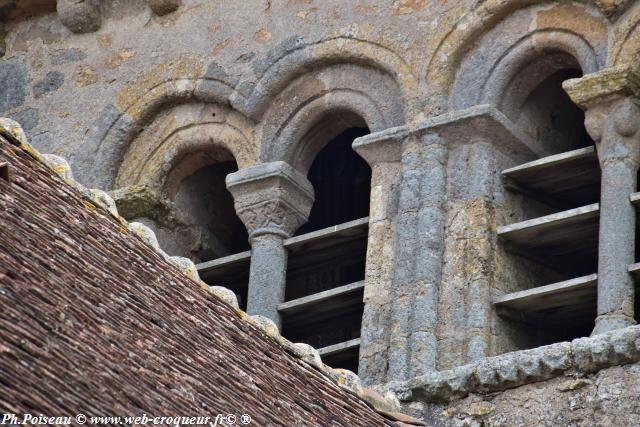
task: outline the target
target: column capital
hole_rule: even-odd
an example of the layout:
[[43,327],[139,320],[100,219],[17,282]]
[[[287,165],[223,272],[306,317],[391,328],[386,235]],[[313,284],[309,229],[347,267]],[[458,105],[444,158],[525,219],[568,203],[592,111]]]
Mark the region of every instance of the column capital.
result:
[[572,79],[563,82],[563,87],[574,103],[586,111],[594,107],[604,104],[609,104],[621,98],[631,97],[640,98],[640,60],[633,63],[604,69],[598,72],[586,75],[580,78]]
[[631,161],[637,165],[640,161],[640,60],[633,64],[605,69],[578,79],[572,79],[563,83],[563,87],[573,101],[585,111],[585,126],[598,147],[598,156],[601,163],[615,159]]
[[283,238],[288,238],[303,224],[307,221],[314,201],[314,193],[313,186],[304,175],[285,162],[277,161],[253,166],[228,175],[226,179],[226,184],[234,199],[236,212],[247,228],[252,238],[264,234],[272,234],[279,235]]

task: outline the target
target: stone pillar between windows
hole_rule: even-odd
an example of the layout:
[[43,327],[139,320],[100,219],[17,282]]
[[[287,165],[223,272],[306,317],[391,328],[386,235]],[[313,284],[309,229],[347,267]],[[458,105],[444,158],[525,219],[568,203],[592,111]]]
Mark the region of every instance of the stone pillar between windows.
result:
[[629,196],[637,190],[637,175],[640,162],[640,60],[632,65],[607,69],[581,78],[567,81],[563,86],[575,103],[586,111],[585,124],[590,135],[595,140],[602,175],[601,184],[600,218],[598,260],[598,291],[596,324],[592,336],[634,324],[634,283],[627,267],[635,261],[635,210],[630,201]]
[[438,135],[448,147],[445,212],[446,230],[443,246],[444,257],[438,296],[436,334],[438,345],[437,363],[434,368],[438,370],[450,369],[491,355],[496,329],[492,330],[496,315],[492,307],[492,296],[499,293],[496,284],[496,265],[497,239],[495,230],[501,216],[502,204],[502,190],[499,184],[500,171],[515,163],[522,163],[534,159],[533,142],[523,134],[501,113],[492,106],[481,105],[461,111],[457,111],[437,118],[421,127],[425,133]]
[[226,181],[227,187],[233,196],[236,212],[247,228],[252,249],[247,307],[248,314],[262,315],[272,319],[280,328],[281,320],[277,306],[284,301],[286,278],[287,254],[283,241],[288,238],[303,224],[307,221],[314,199],[313,187],[306,177],[285,162],[278,161],[250,167],[228,175]]
[[534,156],[533,141],[520,133],[504,115],[491,106],[481,105],[466,110],[449,113],[426,121],[407,131],[402,143],[401,160],[402,170],[395,240],[396,254],[392,287],[391,329],[390,333],[387,381],[401,381],[442,369],[452,368],[491,354],[495,316],[491,304],[492,293],[497,292],[494,285],[497,209],[496,179],[502,167],[531,160]]
[[392,303],[388,377],[388,381],[399,381],[423,374],[435,368],[437,349],[436,333],[438,290],[440,284],[443,250],[445,214],[443,205],[445,198],[447,146],[438,135],[419,131],[411,130],[403,141],[401,159],[401,178],[396,230],[396,256],[394,262],[394,275],[392,283]]
[[395,228],[394,219],[397,213],[400,175],[400,160],[401,144],[407,133],[406,126],[386,130],[358,138],[354,141],[353,149],[368,162],[372,170],[370,201],[369,227],[366,263],[364,297],[364,310],[362,323],[358,373],[364,383],[368,385],[386,383],[390,329],[392,283],[395,252]]

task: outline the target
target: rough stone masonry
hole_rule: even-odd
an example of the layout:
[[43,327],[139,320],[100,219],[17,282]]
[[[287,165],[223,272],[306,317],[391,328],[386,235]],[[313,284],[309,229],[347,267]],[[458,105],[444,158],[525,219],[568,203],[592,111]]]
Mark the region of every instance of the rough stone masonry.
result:
[[151,227],[167,252],[202,262],[252,249],[246,301],[250,314],[262,314],[281,324],[280,304],[286,299],[288,241],[308,220],[316,195],[310,171],[319,152],[339,134],[354,127],[369,132],[351,145],[371,168],[367,246],[357,372],[366,385],[396,393],[406,410],[435,426],[640,425],[640,389],[637,284],[636,215],[640,137],[640,3],[632,0],[361,0],[348,2],[335,0],[136,0],[130,1],[0,0],[0,115],[20,122],[37,150],[67,157],[80,183],[112,192],[122,215]]

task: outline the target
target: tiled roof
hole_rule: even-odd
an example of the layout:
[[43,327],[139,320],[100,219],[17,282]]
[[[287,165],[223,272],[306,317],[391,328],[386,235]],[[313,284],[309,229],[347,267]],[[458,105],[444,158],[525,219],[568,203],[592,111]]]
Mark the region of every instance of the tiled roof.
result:
[[221,413],[250,414],[253,425],[374,426],[395,425],[391,419],[404,419],[400,414],[383,416],[361,398],[372,393],[351,383],[352,390],[339,383],[350,379],[302,355],[304,347],[285,342],[277,334],[205,290],[132,232],[125,222],[53,173],[28,147],[5,131],[0,133],[0,170],[4,161],[9,177],[0,179],[0,413],[33,413],[49,415],[105,415],[206,416]]

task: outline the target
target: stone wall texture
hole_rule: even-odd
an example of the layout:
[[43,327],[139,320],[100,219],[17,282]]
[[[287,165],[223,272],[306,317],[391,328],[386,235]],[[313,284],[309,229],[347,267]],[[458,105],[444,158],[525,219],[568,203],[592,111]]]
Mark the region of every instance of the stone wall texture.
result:
[[[549,213],[505,188],[501,171],[538,158],[569,150],[572,142],[564,131],[549,132],[555,118],[540,106],[547,92],[536,92],[538,85],[560,72],[588,75],[628,65],[640,57],[640,2],[632,0],[99,0],[0,0],[0,115],[20,122],[32,144],[40,151],[68,158],[79,183],[111,192],[128,219],[141,221],[157,231],[160,244],[172,255],[192,256],[216,251],[215,224],[179,210],[195,198],[182,187],[195,170],[221,162],[238,168],[240,177],[275,164],[304,181],[314,158],[327,142],[351,127],[368,128],[372,134],[355,140],[354,149],[372,168],[370,216],[359,371],[364,385],[381,388],[443,373],[453,382],[467,367],[491,358],[553,342],[547,335],[499,317],[491,302],[502,295],[561,280],[554,273],[509,253],[496,234],[496,228]],[[574,373],[563,371],[481,394],[454,395],[448,404],[408,397],[407,409],[437,425],[638,425],[639,369],[634,360],[616,360],[598,372]],[[236,208],[258,205],[242,218],[245,228],[268,228],[266,235],[252,236],[252,242],[262,242],[263,257],[252,259],[253,281],[269,276],[282,289],[287,261],[281,240],[303,222],[313,191],[305,191],[304,204],[282,180],[251,178],[233,194]],[[613,247],[628,252],[624,260],[608,255],[632,291],[626,264],[633,251],[630,241]],[[626,211],[624,231],[633,229],[633,210],[626,193],[615,199]],[[265,293],[275,317],[280,299],[266,283]],[[636,80],[625,93],[636,110],[640,91]],[[637,147],[640,131],[625,128],[619,133]],[[625,191],[635,191],[635,161]],[[252,227],[268,219],[270,227]],[[296,219],[282,220],[290,210]],[[230,198],[225,212],[234,213]]]
[[472,395],[447,405],[432,404],[419,409],[420,405],[416,404],[410,409],[421,414],[423,419],[434,426],[478,427],[483,426],[631,426],[640,425],[640,405],[638,399],[640,392],[640,364],[622,365],[601,371],[596,374],[584,376],[562,376],[548,381],[530,384],[503,392],[490,395]]

